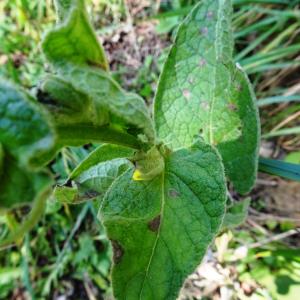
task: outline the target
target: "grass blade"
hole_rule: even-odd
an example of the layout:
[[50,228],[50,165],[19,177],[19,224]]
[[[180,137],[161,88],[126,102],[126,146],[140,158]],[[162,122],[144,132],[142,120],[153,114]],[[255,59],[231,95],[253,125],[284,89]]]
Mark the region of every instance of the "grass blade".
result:
[[300,181],[300,165],[298,164],[294,164],[278,160],[267,159],[265,158],[260,158],[259,161],[259,171],[278,176],[296,181]]
[[300,102],[300,94],[295,94],[297,95],[286,96],[282,96],[284,95],[269,97],[258,100],[257,104],[259,108],[260,107],[266,106],[268,105],[281,103],[292,102]]
[[300,134],[300,126],[297,126],[297,127],[281,129],[282,130],[272,131],[270,132],[262,135],[262,138],[266,138],[265,139],[273,137],[288,135],[296,134]]

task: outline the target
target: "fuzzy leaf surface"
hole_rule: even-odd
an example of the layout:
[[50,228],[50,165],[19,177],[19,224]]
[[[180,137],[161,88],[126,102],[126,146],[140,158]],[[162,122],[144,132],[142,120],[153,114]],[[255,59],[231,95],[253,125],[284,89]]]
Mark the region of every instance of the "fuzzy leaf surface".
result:
[[[44,54],[48,60],[53,66],[58,75],[56,78],[48,78],[43,86],[45,92],[56,98],[53,99],[63,106],[63,110],[60,110],[61,116],[55,116],[56,119],[63,120],[68,109],[75,113],[68,118],[72,121],[80,121],[81,123],[90,120],[94,126],[108,126],[123,132],[131,132],[134,136],[138,136],[143,140],[154,142],[154,127],[147,107],[142,98],[135,94],[125,92],[112,78],[107,71],[106,61],[103,52],[102,48],[97,41],[96,36],[88,20],[86,11],[84,5],[84,1],[80,0],[63,1],[58,0],[56,3],[57,12],[59,17],[59,23],[55,29],[50,31],[45,37],[42,44]],[[82,99],[80,104],[85,110],[83,114],[77,113],[82,111],[78,108],[74,110],[75,103],[71,104],[66,103],[72,101],[72,97],[65,98],[57,92],[55,86],[64,85],[64,92],[70,95],[72,86],[74,99]],[[104,142],[113,142],[113,140],[107,140]],[[77,96],[73,92],[77,91]]]
[[41,84],[37,94],[38,101],[51,113],[56,125],[86,124],[86,125],[91,124],[98,126],[108,123],[108,114],[103,110],[97,114],[97,111],[93,104],[92,100],[85,94],[81,92],[60,76],[56,75],[48,75]]
[[101,69],[108,70],[108,65],[103,48],[98,41],[95,33],[90,23],[88,15],[85,6],[85,0],[75,0],[61,1],[56,1],[56,8],[59,21],[55,29],[50,31],[45,37],[42,44],[43,51],[47,59],[55,66],[66,63],[73,63],[81,65],[92,65],[100,67]]
[[226,212],[222,225],[223,228],[233,228],[241,225],[245,222],[248,215],[248,211],[250,204],[251,198],[247,198],[243,200],[233,204],[229,207],[226,210]]
[[234,64],[232,56],[233,48],[233,40],[231,24],[232,9],[230,0],[208,0],[199,2],[179,27],[175,41],[164,66],[159,82],[157,93],[155,99],[155,125],[159,138],[174,149],[191,145],[195,136],[200,136],[207,142],[217,147],[221,154],[225,167],[226,174],[239,192],[244,193],[250,190],[254,183],[257,171],[257,157],[259,138],[259,120],[253,91],[245,73]]
[[158,175],[150,180],[136,181],[132,179],[134,169],[130,168],[114,182],[104,198],[100,212],[100,217],[105,226],[114,251],[112,278],[115,298],[119,300],[128,299],[158,300],[175,299],[184,280],[199,264],[208,246],[219,229],[224,214],[226,197],[226,188],[223,168],[220,157],[215,150],[208,145],[198,143],[187,149],[182,149],[174,152],[165,158],[165,168],[162,174]]
[[38,106],[29,94],[9,83],[4,81],[0,81],[0,141],[4,149],[17,159],[24,167],[41,167],[37,162],[38,158],[47,153],[49,149],[53,147],[55,143],[55,135],[52,124],[45,111],[42,110],[40,106]]
[[135,135],[140,134],[145,134],[150,141],[153,141],[155,136],[153,124],[147,107],[142,98],[135,94],[126,92],[104,71],[89,67],[82,67],[74,65],[68,65],[63,68],[62,72],[63,76],[68,82],[77,87],[77,90],[87,95],[93,102],[96,111],[100,114],[103,112],[109,112],[109,123],[117,128],[134,131]]
[[50,75],[45,78],[38,91],[37,96],[39,101],[48,111],[54,121],[56,131],[58,138],[58,149],[64,146],[80,146],[92,142],[110,143],[121,144],[135,148],[139,148],[139,142],[133,135],[126,133],[126,128],[116,124],[115,120],[111,116],[107,109],[99,101],[95,101],[89,94],[85,93],[87,91],[72,84],[60,75]]
[[74,169],[65,185],[56,187],[55,190],[54,195],[57,200],[61,202],[76,203],[94,199],[101,200],[114,181],[129,168],[132,167],[132,163],[127,158],[133,157],[134,150],[124,147],[106,144],[99,147],[95,150]]

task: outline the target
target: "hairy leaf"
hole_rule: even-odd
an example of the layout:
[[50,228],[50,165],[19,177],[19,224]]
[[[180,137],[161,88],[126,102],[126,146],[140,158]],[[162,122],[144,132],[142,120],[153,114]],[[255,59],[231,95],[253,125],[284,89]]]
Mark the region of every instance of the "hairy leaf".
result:
[[226,210],[226,212],[222,225],[223,228],[233,228],[241,225],[245,222],[248,215],[248,209],[250,204],[251,198],[247,198],[243,200],[235,203],[229,206]]
[[56,75],[49,75],[43,81],[37,94],[37,97],[40,103],[44,105],[50,112],[57,125],[82,124],[89,124],[99,126],[108,124],[108,113],[102,108],[100,112],[90,98],[85,94],[81,92],[60,76]]
[[76,167],[70,175],[66,183],[62,186],[56,186],[54,194],[55,198],[60,202],[75,203],[94,199],[101,200],[106,192],[114,181],[130,167],[133,164],[124,158],[131,158],[134,154],[134,150],[124,147],[106,144],[101,146],[94,151]]
[[136,167],[136,169],[133,175],[133,179],[136,180],[149,180],[162,173],[164,169],[164,161],[163,157],[160,152],[155,145],[152,148],[145,152],[146,151],[140,151],[135,154],[134,159]]
[[195,136],[200,136],[207,142],[218,147],[223,159],[226,173],[238,191],[243,193],[249,191],[253,185],[256,177],[257,167],[257,156],[259,136],[258,114],[254,102],[255,98],[249,82],[245,73],[233,63],[232,55],[233,49],[233,39],[231,29],[231,0],[208,0],[199,2],[179,28],[175,42],[169,54],[161,75],[155,101],[155,124],[159,138],[174,149],[191,145]]
[[100,217],[106,227],[108,236],[112,243],[114,254],[114,263],[112,275],[114,292],[116,299],[135,299],[152,300],[175,299],[184,280],[196,267],[200,262],[209,244],[218,230],[224,214],[226,195],[226,188],[222,164],[217,152],[208,145],[197,143],[189,149],[181,149],[165,157],[165,170],[160,174],[149,180],[137,181],[132,180],[133,168],[129,169],[114,182],[104,198],[100,212]]
[[64,146],[81,146],[92,142],[99,143],[111,143],[137,149],[141,148],[141,143],[134,136],[115,129],[108,126],[99,126],[101,127],[94,126],[76,125],[59,126],[55,129],[58,135],[60,144],[58,144],[58,149]]
[[51,75],[45,78],[38,91],[37,96],[39,101],[50,113],[54,121],[58,141],[57,146],[55,151],[64,146],[80,146],[91,142],[112,143],[119,144],[136,148],[140,148],[140,142],[133,135],[126,133],[126,129],[116,124],[108,112],[101,103],[95,101],[88,95],[84,93],[83,89],[79,89],[58,75],[53,76]]
[[0,141],[5,150],[10,153],[25,167],[41,167],[37,160],[47,153],[55,144],[55,135],[52,124],[46,113],[34,101],[31,96],[8,82],[0,81]]
[[[154,142],[155,135],[152,121],[147,108],[142,98],[135,94],[125,92],[111,77],[106,71],[103,51],[98,42],[87,18],[83,0],[62,1],[57,0],[56,5],[60,20],[61,20],[57,28],[49,32],[44,39],[42,44],[45,55],[55,68],[59,75],[47,79],[42,87],[41,99],[53,113],[56,120],[68,123],[83,123],[90,122],[94,126],[108,126],[117,130],[131,133],[144,141]],[[67,118],[68,111],[72,113]],[[64,93],[59,93],[62,88]],[[113,142],[111,139],[105,142]],[[71,104],[72,99],[76,100]]]
[[125,128],[132,131],[136,134],[145,134],[150,141],[153,141],[155,135],[152,121],[147,108],[142,98],[135,94],[125,92],[108,74],[101,70],[99,70],[89,67],[82,67],[67,65],[62,71],[64,78],[74,86],[77,86],[77,90],[85,94],[92,99],[96,110],[100,115],[102,111],[106,112],[109,111],[110,115],[110,124],[118,128]]
[[89,20],[83,0],[56,0],[56,7],[60,22],[55,29],[50,31],[45,37],[42,44],[44,54],[51,63],[56,66],[66,63],[74,63],[80,65],[92,65],[100,67],[101,69],[108,70],[108,65],[103,48],[99,43]]

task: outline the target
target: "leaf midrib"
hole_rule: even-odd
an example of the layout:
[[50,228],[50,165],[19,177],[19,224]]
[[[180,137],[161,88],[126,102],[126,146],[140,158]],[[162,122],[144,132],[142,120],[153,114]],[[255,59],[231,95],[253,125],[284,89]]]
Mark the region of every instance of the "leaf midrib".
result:
[[143,292],[146,280],[148,276],[149,271],[156,249],[160,235],[163,222],[163,218],[165,203],[165,172],[164,170],[161,176],[162,176],[161,183],[162,181],[161,188],[161,208],[159,213],[160,217],[160,223],[157,234],[149,261],[147,266],[146,271],[142,285],[139,297],[139,300],[143,300],[142,297]]
[[214,145],[213,121],[214,105],[216,101],[216,92],[217,72],[217,66],[218,62],[219,54],[218,48],[220,40],[220,34],[218,30],[219,30],[220,23],[219,23],[221,19],[222,11],[220,3],[218,3],[217,22],[215,26],[215,34],[216,38],[214,43],[215,45],[215,50],[216,64],[213,69],[213,95],[210,107],[209,124],[209,144]]

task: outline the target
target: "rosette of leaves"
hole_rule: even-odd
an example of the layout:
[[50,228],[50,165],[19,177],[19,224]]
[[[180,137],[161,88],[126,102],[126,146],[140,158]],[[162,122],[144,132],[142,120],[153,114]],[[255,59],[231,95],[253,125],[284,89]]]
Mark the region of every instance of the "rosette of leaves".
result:
[[[105,227],[113,248],[112,285],[116,299],[176,299],[185,278],[197,267],[214,237],[218,232],[224,218],[226,202],[226,178],[232,182],[238,192],[245,193],[251,189],[256,178],[259,131],[258,117],[254,102],[254,95],[245,73],[232,60],[233,44],[231,21],[232,8],[230,0],[207,0],[199,2],[180,26],[159,80],[158,87],[154,101],[154,118],[152,118],[144,101],[137,95],[124,91],[111,77],[103,49],[99,43],[90,23],[82,0],[57,0],[56,5],[58,20],[56,27],[47,33],[43,40],[42,49],[52,69],[52,73],[42,80],[37,95],[37,100],[32,100],[30,106],[42,119],[39,124],[44,124],[44,129],[30,123],[36,131],[36,137],[27,137],[12,148],[9,141],[13,136],[6,136],[5,130],[0,131],[0,140],[4,150],[0,153],[2,174],[6,172],[4,153],[16,159],[19,168],[35,159],[35,165],[43,168],[61,147],[70,145],[77,146],[92,142],[103,143],[73,170],[65,184],[55,188],[54,195],[59,202],[76,203],[93,199],[100,202],[99,217]],[[0,105],[9,121],[0,120],[0,128],[4,128],[11,121],[16,136],[23,136],[24,126],[14,127],[14,122],[24,117],[17,112],[10,118],[10,108]],[[39,141],[44,139],[51,142],[45,149]],[[18,154],[23,151],[27,154],[23,157]]]

